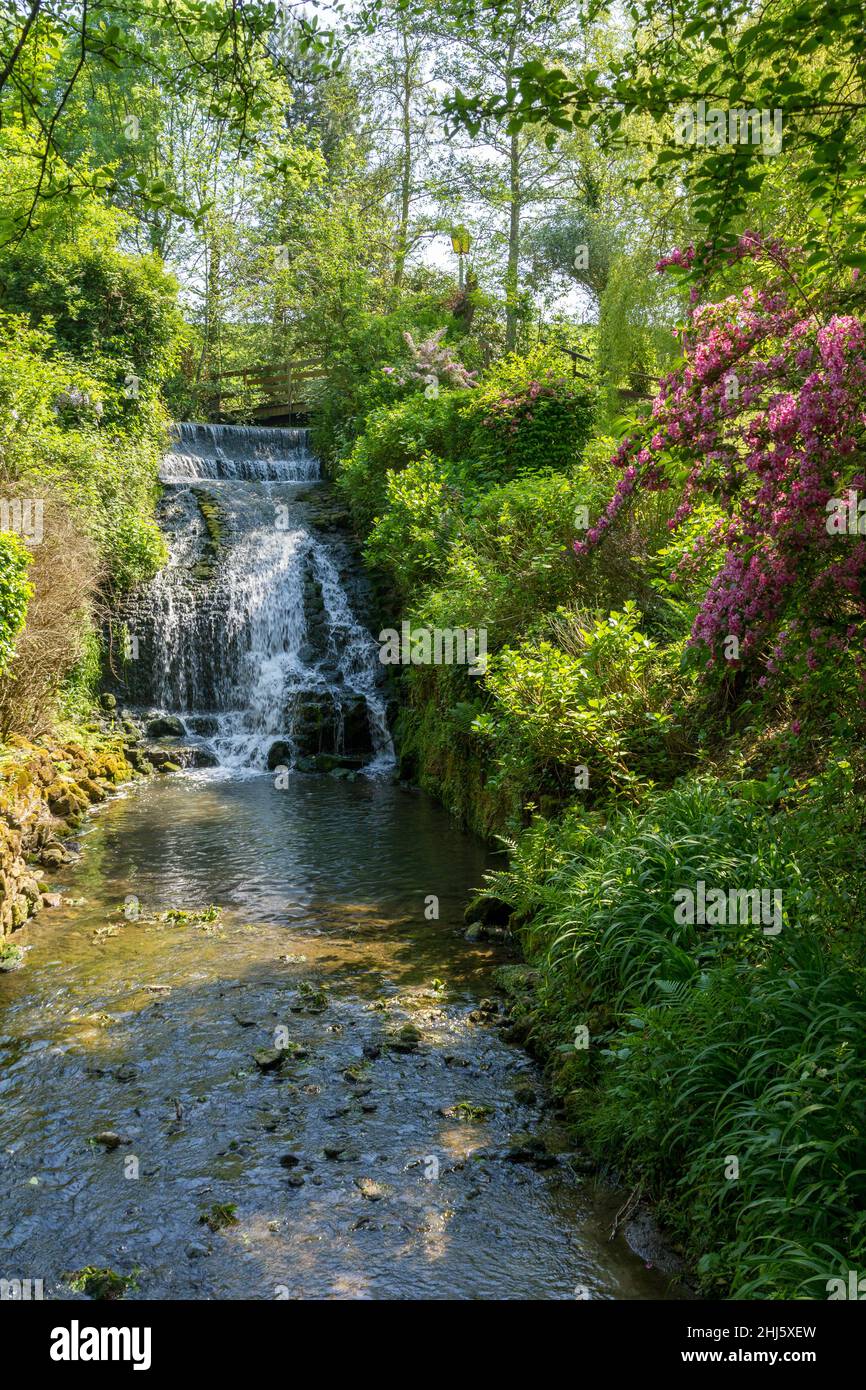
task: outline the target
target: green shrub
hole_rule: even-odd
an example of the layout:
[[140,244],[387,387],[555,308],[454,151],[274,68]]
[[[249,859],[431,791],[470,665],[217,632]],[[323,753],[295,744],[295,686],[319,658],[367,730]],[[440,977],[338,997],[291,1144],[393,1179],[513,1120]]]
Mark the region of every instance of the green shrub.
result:
[[560,610],[550,622],[559,644],[543,639],[504,649],[492,659],[485,685],[494,697],[490,728],[495,744],[500,742],[504,761],[532,762],[537,769],[555,763],[565,768],[586,767],[589,789],[632,788],[641,778],[655,780],[670,776],[676,745],[671,741],[677,720],[671,706],[678,687],[679,652],[663,652],[639,630],[639,614],[630,602],[622,610],[582,625],[567,610]]
[[13,657],[16,640],[25,622],[28,601],[33,590],[28,580],[29,553],[19,537],[11,532],[0,532],[0,676],[4,673]]
[[[25,622],[15,641],[15,657],[0,683],[0,738],[12,731],[30,736],[47,730],[62,701],[62,684],[85,652],[100,569],[96,547],[87,534],[82,514],[57,491],[43,487],[39,499],[42,505],[41,538],[32,542],[27,578],[30,587]],[[8,487],[8,494],[20,496],[24,489]],[[32,498],[32,479],[26,486]]]
[[453,491],[437,460],[426,453],[399,471],[391,471],[386,476],[386,504],[381,516],[374,521],[365,549],[365,556],[373,564],[391,575],[399,594],[410,596],[416,587],[432,576],[443,555],[456,524]]
[[465,498],[463,522],[428,594],[417,596],[413,611],[422,615],[425,620],[442,627],[461,625],[486,628],[491,651],[535,628],[552,609],[578,601],[595,602],[599,593],[588,589],[585,575],[578,572],[571,549],[576,508],[584,504],[591,509],[601,488],[583,468],[573,478],[554,473],[540,473],[501,484]]
[[462,405],[460,414],[467,431],[465,448],[476,476],[492,481],[545,470],[567,471],[579,463],[591,432],[596,404],[594,388],[562,373],[562,357],[545,348],[538,348],[524,355],[512,354],[496,363]]
[[436,399],[430,399],[416,389],[406,400],[378,407],[369,416],[363,433],[347,456],[340,461],[336,479],[352,510],[356,526],[365,536],[376,518],[386,508],[388,495],[388,474],[399,471],[426,453],[445,459],[459,457],[456,406],[466,392],[442,391]]
[[314,447],[330,466],[348,454],[372,413],[420,395],[416,384],[399,385],[393,372],[388,371],[408,355],[403,333],[408,330],[417,338],[423,338],[446,323],[454,330],[454,321],[445,306],[442,286],[435,278],[428,287],[406,292],[398,308],[363,312],[344,306],[342,312],[343,322],[332,330],[339,335],[324,345],[328,369],[328,380],[317,390],[313,435]]
[[165,443],[167,418],[155,398],[144,409],[140,401],[132,403],[127,423],[120,423],[124,392],[57,353],[53,339],[47,331],[30,329],[23,319],[0,316],[0,478],[40,495],[40,489],[67,499],[99,549],[108,578],[121,588],[151,576],[165,558],[165,549],[153,516],[161,452]]
[[82,721],[87,719],[98,693],[103,674],[102,642],[99,634],[92,626],[85,630],[82,638],[80,655],[64,680],[61,690],[62,714],[69,719]]
[[[510,356],[490,370],[480,386],[473,389],[442,389],[431,399],[416,387],[402,400],[379,406],[368,414],[361,434],[337,466],[336,480],[351,506],[358,530],[364,535],[387,503],[387,472],[398,471],[427,452],[447,461],[450,476],[471,501],[492,485],[528,474],[534,475],[577,470],[592,427],[593,399],[586,389],[554,374],[549,358],[540,350],[525,357]],[[604,499],[604,488],[593,488],[592,503],[596,511]],[[574,517],[570,514],[561,519],[570,540],[574,534]]]
[[0,255],[0,310],[23,318],[31,328],[48,328],[57,354],[67,356],[114,388],[102,397],[107,418],[127,420],[136,406],[127,377],[137,377],[142,401],[146,401],[175,366],[186,331],[177,304],[177,285],[154,256],[126,255],[116,246],[121,224],[116,212],[91,206],[78,209],[76,224],[63,224],[4,249]]

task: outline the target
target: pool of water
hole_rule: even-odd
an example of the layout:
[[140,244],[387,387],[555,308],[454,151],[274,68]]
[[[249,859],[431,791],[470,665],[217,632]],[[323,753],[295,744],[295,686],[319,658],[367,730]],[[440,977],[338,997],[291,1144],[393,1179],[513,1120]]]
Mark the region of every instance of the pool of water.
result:
[[[462,914],[468,891],[483,877],[486,851],[425,798],[391,785],[298,776],[280,789],[267,777],[237,777],[217,771],[162,778],[113,799],[93,815],[81,837],[82,859],[59,882],[65,905],[45,912],[15,936],[27,948],[25,967],[0,979],[0,1278],[43,1279],[46,1297],[70,1297],[63,1274],[93,1265],[136,1277],[127,1298],[624,1299],[669,1297],[665,1279],[608,1234],[619,1200],[573,1172],[565,1159],[544,1170],[504,1159],[516,1132],[542,1133],[556,1147],[556,1129],[533,1063],[476,1010],[502,953],[462,939]],[[202,910],[212,903],[223,909],[217,920],[160,921],[165,909]],[[397,1051],[388,1045],[408,1022],[421,1034],[415,1051]],[[282,1066],[262,1071],[254,1053],[282,1048]],[[121,1139],[115,1148],[94,1139],[108,1131]]]

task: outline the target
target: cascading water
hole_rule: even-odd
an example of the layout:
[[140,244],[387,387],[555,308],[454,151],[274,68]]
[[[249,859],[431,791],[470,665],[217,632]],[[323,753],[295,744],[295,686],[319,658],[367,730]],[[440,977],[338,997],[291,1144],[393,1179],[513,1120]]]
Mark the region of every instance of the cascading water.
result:
[[133,702],[172,713],[193,741],[204,742],[223,766],[263,770],[325,753],[362,766],[367,775],[385,774],[394,764],[376,644],[358,618],[352,596],[352,561],[346,545],[317,533],[309,497],[320,479],[319,463],[309,450],[307,430],[185,423],[175,426],[174,445],[164,458],[161,476],[166,490],[160,518],[171,548],[169,564],[124,613],[136,657],[126,667],[126,688]]

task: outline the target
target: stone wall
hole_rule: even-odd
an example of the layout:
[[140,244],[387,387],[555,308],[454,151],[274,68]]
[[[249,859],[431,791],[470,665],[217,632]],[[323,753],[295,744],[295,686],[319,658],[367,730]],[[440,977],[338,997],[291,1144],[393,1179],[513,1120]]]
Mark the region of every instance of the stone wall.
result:
[[44,906],[52,904],[43,879],[72,856],[64,841],[91,805],[105,798],[117,785],[136,775],[121,739],[92,737],[85,742],[48,739],[33,743],[14,735],[0,750],[0,940],[7,937]]

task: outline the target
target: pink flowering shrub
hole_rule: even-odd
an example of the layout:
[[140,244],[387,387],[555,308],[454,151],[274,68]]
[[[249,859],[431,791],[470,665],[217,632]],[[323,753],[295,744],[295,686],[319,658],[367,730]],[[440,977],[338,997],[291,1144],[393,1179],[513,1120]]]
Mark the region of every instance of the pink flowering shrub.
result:
[[392,375],[401,385],[416,382],[427,387],[437,388],[441,385],[457,388],[472,388],[475,384],[476,372],[467,370],[463,364],[452,358],[448,346],[441,341],[447,330],[443,327],[416,344],[410,332],[404,331],[403,337],[410,354],[410,361],[399,368],[391,367],[382,368],[386,375]]
[[[696,290],[683,338],[683,363],[662,381],[648,421],[621,443],[613,459],[622,476],[604,512],[574,548],[579,556],[598,545],[639,491],[676,487],[678,505],[669,526],[676,530],[690,515],[703,494],[722,509],[722,518],[695,546],[720,548],[724,557],[700,603],[689,640],[709,649],[708,666],[760,665],[762,685],[786,662],[817,672],[847,652],[863,679],[866,606],[866,505],[858,512],[866,487],[866,345],[862,320],[850,314],[813,312],[792,283],[789,256],[775,243],[746,232],[728,254],[731,261],[765,256],[783,275],[766,289],[747,288],[716,303],[698,304]],[[691,266],[696,255],[693,248],[664,257],[657,267]]]

